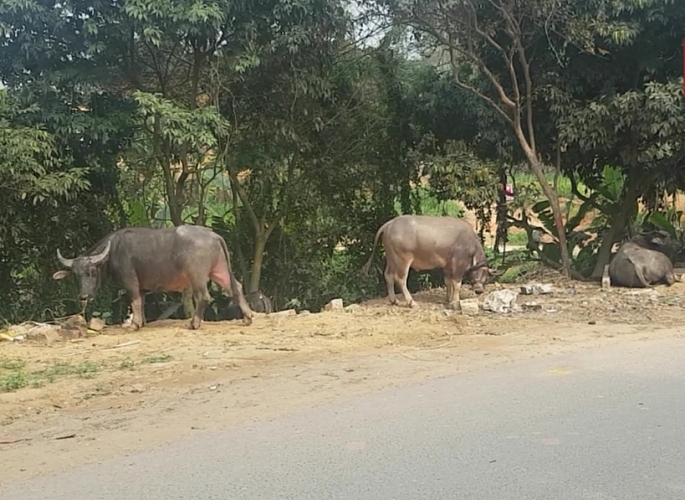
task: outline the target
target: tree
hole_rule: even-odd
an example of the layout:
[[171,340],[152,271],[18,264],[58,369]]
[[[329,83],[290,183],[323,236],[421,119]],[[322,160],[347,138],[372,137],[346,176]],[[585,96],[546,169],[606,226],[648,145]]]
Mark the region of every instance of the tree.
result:
[[[628,0],[605,5],[605,16],[622,22],[623,29],[599,33],[591,46],[594,50],[570,54],[564,67],[559,69],[543,91],[556,122],[564,167],[572,178],[579,177],[598,193],[590,200],[596,209],[608,216],[608,227],[603,235],[592,277],[599,278],[610,258],[612,245],[620,239],[637,208],[638,200],[654,192],[680,185],[683,155],[683,112],[682,85],[679,80],[682,73],[682,61],[680,28],[685,20],[685,5],[671,0],[656,0],[641,3]],[[598,203],[597,196],[601,194],[603,168],[607,165],[618,166],[625,180],[619,199],[609,205]],[[589,198],[576,190],[576,195],[585,200]],[[604,192],[604,199],[612,199]]]
[[472,92],[493,108],[511,128],[529,164],[553,210],[561,253],[561,264],[566,275],[571,271],[562,214],[557,194],[546,178],[543,160],[538,149],[533,112],[535,88],[533,67],[534,56],[529,48],[542,34],[545,19],[555,24],[558,14],[543,2],[524,2],[463,0],[446,3],[435,1],[429,2],[414,0],[390,0],[384,3],[395,21],[411,27],[419,36],[424,35],[430,39],[429,44],[437,46],[447,58],[452,68],[455,80],[459,86]]
[[[81,245],[105,234],[111,227],[103,213],[116,218],[117,211],[116,198],[111,196],[111,148],[120,138],[119,131],[107,138],[102,135],[105,124],[95,116],[87,118],[75,111],[57,120],[54,113],[62,104],[50,99],[51,94],[43,95],[44,108],[25,104],[26,97],[8,88],[0,91],[0,220],[0,272],[4,285],[0,293],[1,302],[0,317],[10,321],[24,317],[41,317],[51,310],[53,314],[62,314],[73,309],[75,304],[64,304],[50,278],[56,264],[55,250],[71,251],[75,244]],[[85,134],[82,127],[87,123],[91,126]]]

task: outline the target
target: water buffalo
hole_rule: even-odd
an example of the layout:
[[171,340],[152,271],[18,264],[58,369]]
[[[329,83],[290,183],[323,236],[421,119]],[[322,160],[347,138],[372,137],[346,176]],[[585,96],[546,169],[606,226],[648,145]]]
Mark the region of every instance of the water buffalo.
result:
[[57,280],[63,279],[72,272],[78,276],[80,283],[79,299],[86,301],[94,298],[100,283],[102,271],[122,285],[130,296],[133,315],[132,328],[137,329],[145,324],[143,291],[162,292],[181,291],[192,286],[196,309],[189,328],[196,329],[200,327],[206,305],[210,299],[206,281],[211,280],[232,294],[243,314],[245,324],[251,324],[253,315],[246,301],[241,283],[233,276],[229,252],[224,240],[210,229],[201,226],[185,225],[180,227],[156,229],[138,227],[120,229],[106,236],[81,255],[73,259],[64,259],[58,248],[57,257],[65,270],[56,271],[52,277]]
[[[262,313],[269,313],[273,312],[273,308],[271,300],[260,291],[246,293],[245,297],[252,311]],[[243,314],[240,308],[233,299],[227,309],[227,319],[230,320],[243,318]]]
[[[212,321],[243,319],[243,314],[236,302],[233,298],[218,294],[216,295],[210,292],[210,295],[214,295],[211,305],[205,310],[205,319]],[[270,299],[260,291],[245,294],[245,298],[252,312],[267,313],[273,312],[272,304]]]
[[416,305],[407,288],[406,282],[410,266],[416,271],[429,270],[440,268],[444,269],[447,294],[447,302],[451,308],[459,309],[459,293],[464,275],[470,272],[473,283],[473,290],[479,294],[484,292],[484,286],[489,276],[498,274],[490,268],[482,246],[473,228],[465,220],[454,217],[442,217],[419,215],[401,215],[383,224],[376,233],[371,256],[362,270],[364,274],[368,273],[379,237],[383,235],[382,243],[386,254],[386,267],[384,272],[390,303],[394,305],[398,303],[394,288],[395,283],[399,284],[406,303],[410,308]]
[[609,265],[609,275],[612,285],[633,288],[642,288],[651,287],[655,284],[663,283],[669,286],[681,279],[674,274],[672,262],[663,251],[667,247],[666,235],[659,231],[653,231],[648,233],[638,234],[622,244]]

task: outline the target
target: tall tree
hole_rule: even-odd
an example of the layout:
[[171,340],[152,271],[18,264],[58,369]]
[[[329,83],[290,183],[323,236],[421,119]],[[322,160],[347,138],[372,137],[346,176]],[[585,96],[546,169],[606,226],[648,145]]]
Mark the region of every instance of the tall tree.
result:
[[[654,192],[677,186],[683,171],[683,126],[685,118],[682,95],[682,51],[681,28],[685,19],[685,4],[671,0],[653,0],[646,2],[625,1],[602,4],[603,16],[617,20],[621,29],[599,32],[586,51],[568,54],[563,68],[555,68],[556,73],[543,90],[557,125],[563,164],[569,175],[579,177],[591,188],[601,191],[601,176],[604,165],[618,166],[625,179],[619,199],[609,205],[600,206],[594,197],[594,206],[608,217],[608,225],[604,233],[592,276],[598,279],[611,256],[611,248],[622,236],[637,207],[638,200]],[[576,195],[587,200],[586,196],[576,190]]]

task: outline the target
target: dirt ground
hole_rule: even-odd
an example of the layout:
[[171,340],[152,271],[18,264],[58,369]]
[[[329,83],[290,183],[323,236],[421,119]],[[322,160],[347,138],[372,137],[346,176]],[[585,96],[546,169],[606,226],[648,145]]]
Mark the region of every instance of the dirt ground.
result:
[[[419,308],[390,307],[384,297],[339,311],[295,315],[287,312],[258,316],[250,327],[240,322],[205,322],[200,331],[187,330],[185,321],[161,321],[134,332],[111,326],[91,338],[47,344],[38,342],[0,342],[0,375],[5,381],[22,379],[24,387],[0,393],[0,486],[4,482],[57,471],[160,444],[187,435],[276,415],[383,388],[487,367],[535,356],[564,353],[604,344],[679,335],[685,303],[685,283],[651,290],[599,289],[599,285],[565,281],[552,271],[527,277],[527,282],[552,283],[555,291],[547,295],[518,295],[518,304],[529,305],[520,312],[501,314],[482,311],[474,317],[443,309],[444,289],[415,294]],[[520,287],[492,285],[486,292],[507,288],[518,291]]]

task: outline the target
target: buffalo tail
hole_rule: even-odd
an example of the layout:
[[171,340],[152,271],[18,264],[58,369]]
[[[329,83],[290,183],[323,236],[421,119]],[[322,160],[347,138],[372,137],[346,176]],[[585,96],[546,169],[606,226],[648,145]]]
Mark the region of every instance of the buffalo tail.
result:
[[381,235],[386,228],[388,222],[384,223],[378,230],[375,236],[371,254],[370,258],[368,260],[363,267],[361,271],[363,275],[367,275],[371,265],[373,259],[375,254],[375,249],[377,245],[378,240]]
[[230,280],[231,289],[235,302],[239,305],[241,301],[246,303],[246,300],[244,296],[240,291],[237,280],[232,270],[230,255],[225,241],[223,238],[219,237],[222,249],[225,257]]

